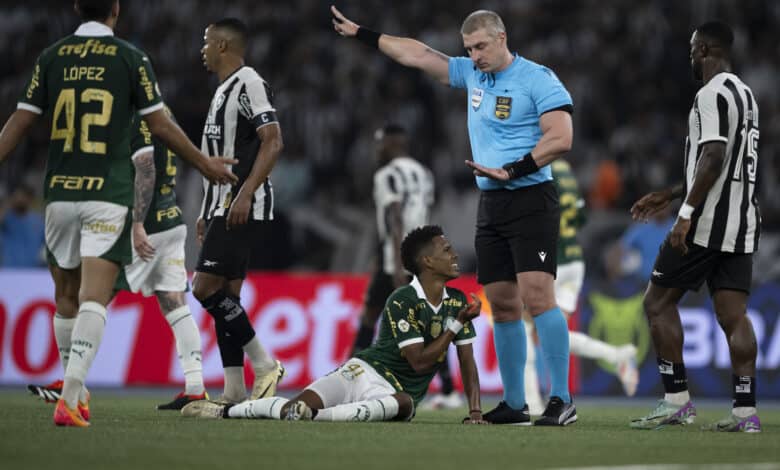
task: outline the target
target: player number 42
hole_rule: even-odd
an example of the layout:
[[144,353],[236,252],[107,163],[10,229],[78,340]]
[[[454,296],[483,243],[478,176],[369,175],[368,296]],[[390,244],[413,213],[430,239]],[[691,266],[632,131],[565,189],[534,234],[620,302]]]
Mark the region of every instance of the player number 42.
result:
[[[92,102],[97,102],[101,104],[101,113],[84,113],[81,117],[79,148],[82,153],[105,155],[107,151],[106,143],[89,140],[89,132],[90,126],[105,126],[109,124],[112,112],[114,97],[109,91],[95,88],[87,88],[80,95],[80,103],[85,104]],[[74,151],[76,106],[76,90],[71,88],[62,89],[56,101],[53,114],[51,140],[64,140],[63,147],[63,152],[70,153]],[[64,127],[60,127],[61,120],[64,116]]]

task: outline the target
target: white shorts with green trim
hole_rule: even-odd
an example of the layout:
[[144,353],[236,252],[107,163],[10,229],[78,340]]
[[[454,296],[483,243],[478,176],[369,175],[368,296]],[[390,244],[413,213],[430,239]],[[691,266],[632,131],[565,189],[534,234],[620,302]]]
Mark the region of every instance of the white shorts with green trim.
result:
[[168,230],[148,235],[149,240],[155,251],[155,256],[150,260],[144,262],[133,249],[132,263],[125,266],[124,271],[131,292],[140,292],[146,297],[157,291],[170,292],[183,292],[187,290],[187,274],[185,266],[185,242],[187,234],[187,226],[182,224]]
[[362,401],[379,399],[393,395],[397,393],[396,389],[365,361],[355,358],[351,358],[337,369],[312,383],[306,389],[315,392],[321,399],[325,408],[333,407],[337,405]]
[[52,201],[45,208],[45,240],[50,262],[64,269],[73,269],[79,266],[83,257],[99,257],[123,264],[129,263],[131,256],[129,207],[102,201]]

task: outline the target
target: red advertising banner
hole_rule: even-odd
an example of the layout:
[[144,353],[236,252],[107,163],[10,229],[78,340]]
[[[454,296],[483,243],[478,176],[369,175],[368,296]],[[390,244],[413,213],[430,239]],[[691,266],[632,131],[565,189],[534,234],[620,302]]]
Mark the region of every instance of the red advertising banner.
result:
[[[241,300],[265,348],[284,363],[287,373],[281,388],[299,389],[337,367],[349,354],[368,280],[367,276],[320,274],[255,273],[249,276],[243,287]],[[110,306],[106,328],[101,346],[88,378],[89,384],[112,386],[141,385],[176,385],[182,383],[183,376],[177,361],[173,336],[154,298],[121,292]],[[62,376],[50,318],[55,312],[52,280],[45,270],[23,271],[0,270],[0,384],[44,383]],[[482,292],[473,276],[465,276],[450,283],[468,293],[474,292],[483,298],[483,314],[475,323],[478,339],[474,346],[482,389],[487,392],[501,391],[501,382],[494,351],[489,308]],[[201,331],[204,375],[207,385],[216,386],[222,383],[222,367],[210,317],[193,297],[187,296],[191,311]],[[459,380],[456,354],[450,354],[449,358],[456,384]],[[252,372],[247,366],[248,384]]]

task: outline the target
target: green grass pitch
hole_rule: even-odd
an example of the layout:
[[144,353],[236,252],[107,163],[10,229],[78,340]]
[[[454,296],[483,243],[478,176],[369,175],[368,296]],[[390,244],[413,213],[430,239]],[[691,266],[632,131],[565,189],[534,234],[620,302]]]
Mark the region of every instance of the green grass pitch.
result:
[[[202,420],[183,418],[176,412],[156,412],[154,405],[170,398],[169,391],[135,393],[98,390],[92,396],[92,426],[87,429],[57,428],[52,423],[53,407],[19,389],[0,390],[0,469],[21,469],[197,469],[340,470],[351,469],[501,469],[666,464],[696,464],[706,468],[713,464],[777,463],[780,459],[780,409],[776,405],[760,411],[763,428],[762,434],[719,434],[699,431],[699,425],[723,417],[728,401],[719,407],[699,407],[699,418],[695,426],[669,428],[658,431],[638,431],[627,428],[628,418],[648,412],[647,401],[611,406],[604,401],[581,401],[578,406],[579,423],[566,428],[545,428],[498,426],[466,426],[459,424],[466,411],[420,412],[413,423],[317,423],[250,420]],[[730,468],[780,468],[773,465],[735,466]]]

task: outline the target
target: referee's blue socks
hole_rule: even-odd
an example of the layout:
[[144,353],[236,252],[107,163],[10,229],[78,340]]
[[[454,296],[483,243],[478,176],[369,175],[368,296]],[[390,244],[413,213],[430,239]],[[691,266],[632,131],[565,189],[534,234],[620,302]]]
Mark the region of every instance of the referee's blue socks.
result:
[[566,404],[571,402],[568,386],[569,364],[569,333],[566,318],[558,306],[545,312],[533,318],[539,339],[543,357],[549,370],[551,383],[551,396],[559,396]]
[[494,323],[494,343],[504,390],[503,399],[511,408],[519,410],[525,406],[524,369],[526,361],[526,333],[524,324],[522,320],[517,320],[512,322]]

